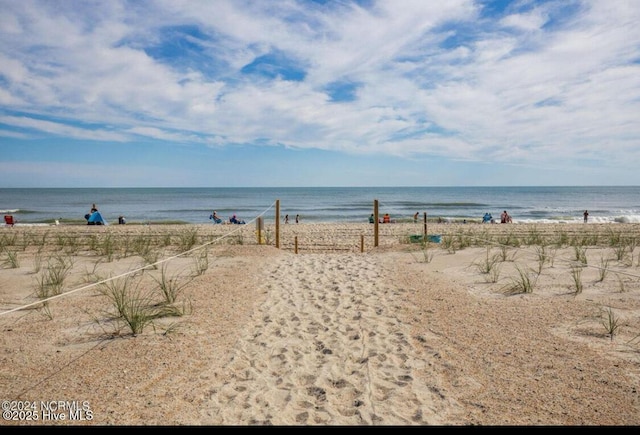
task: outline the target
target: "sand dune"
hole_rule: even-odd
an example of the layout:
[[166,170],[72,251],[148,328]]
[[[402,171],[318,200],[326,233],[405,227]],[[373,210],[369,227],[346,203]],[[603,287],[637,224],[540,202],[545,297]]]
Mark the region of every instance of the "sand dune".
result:
[[[535,227],[524,225],[433,225],[430,232],[444,235],[443,243],[426,245],[407,243],[407,236],[421,231],[421,226],[384,224],[379,247],[373,247],[369,225],[303,224],[283,228],[282,247],[257,245],[253,227],[232,230],[247,233],[217,240],[231,226],[85,227],[15,228],[0,231],[5,248],[19,257],[19,267],[12,267],[6,253],[0,277],[0,397],[5,407],[35,402],[36,422],[16,413],[5,414],[2,425],[449,425],[637,425],[640,421],[640,249],[624,242],[624,255],[610,241],[639,239],[640,228],[633,225],[567,225]],[[138,290],[156,290],[165,265],[166,276],[188,283],[178,298],[185,315],[159,319],[134,336],[118,321],[100,283],[133,270]],[[47,312],[40,307],[16,308],[39,300],[33,295],[50,260],[62,255],[73,262],[64,290],[67,295],[50,301]],[[82,420],[66,408],[56,413],[66,420],[51,420],[42,405],[50,402],[79,403],[89,409]],[[159,262],[158,268],[142,269],[150,263],[130,246],[151,239]],[[532,292],[512,292],[524,271],[534,280]],[[575,258],[583,248],[587,263],[580,268],[581,291],[576,291]],[[191,230],[198,232],[196,248],[188,255],[179,255]],[[612,338],[606,331],[606,312],[621,324]],[[500,272],[482,273],[483,265],[496,255]],[[119,240],[109,260],[105,249],[107,239]],[[515,237],[539,243],[506,245]],[[208,265],[202,268],[202,252],[206,252]],[[579,249],[574,241],[587,237]],[[294,253],[294,236],[300,252]]]

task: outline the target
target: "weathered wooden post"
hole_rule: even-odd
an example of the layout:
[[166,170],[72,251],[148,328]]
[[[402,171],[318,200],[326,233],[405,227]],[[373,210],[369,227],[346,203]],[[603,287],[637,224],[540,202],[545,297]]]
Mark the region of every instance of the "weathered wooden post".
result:
[[263,217],[259,216],[256,221],[256,225],[258,244],[261,245],[263,244],[262,232],[264,228],[263,221]]
[[374,247],[378,247],[379,241],[379,220],[378,205],[378,201],[376,198],[374,201]]
[[427,214],[428,213],[424,212],[424,240],[427,241]]
[[360,252],[363,253],[364,251],[364,236],[365,235],[361,234],[360,247]]
[[278,198],[276,201],[275,222],[275,247],[279,249],[280,247],[280,236],[279,232],[280,224],[279,218],[280,212],[280,202]]
[[294,243],[294,251],[296,255],[298,252],[298,236],[295,236]]

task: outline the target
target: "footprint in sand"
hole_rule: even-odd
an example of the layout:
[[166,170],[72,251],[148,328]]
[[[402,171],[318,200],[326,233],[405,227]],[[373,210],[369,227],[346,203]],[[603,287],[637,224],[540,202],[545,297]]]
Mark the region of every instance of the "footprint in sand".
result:
[[386,286],[374,256],[353,254],[319,255],[307,254],[280,257],[261,285],[269,291],[266,302],[256,310],[247,330],[241,331],[232,360],[225,368],[224,383],[215,388],[203,414],[204,424],[242,425],[247,424],[302,425],[326,424],[343,425],[379,424],[384,425],[439,424],[433,403],[436,398],[411,370],[423,364],[417,358],[418,353],[410,344],[408,327],[402,324],[396,316],[393,308],[402,304],[402,294]]

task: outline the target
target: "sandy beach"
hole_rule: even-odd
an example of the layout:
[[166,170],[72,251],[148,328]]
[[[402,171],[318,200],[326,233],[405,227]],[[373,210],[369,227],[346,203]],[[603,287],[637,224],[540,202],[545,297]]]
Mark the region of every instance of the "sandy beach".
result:
[[274,226],[266,226],[259,244],[255,225],[198,225],[19,226],[0,228],[0,395],[4,405],[0,425],[442,425],[640,425],[640,246],[640,224],[428,224],[428,234],[440,236],[440,243],[415,241],[425,231],[422,223],[382,224],[376,247],[372,224],[281,224],[277,248]]

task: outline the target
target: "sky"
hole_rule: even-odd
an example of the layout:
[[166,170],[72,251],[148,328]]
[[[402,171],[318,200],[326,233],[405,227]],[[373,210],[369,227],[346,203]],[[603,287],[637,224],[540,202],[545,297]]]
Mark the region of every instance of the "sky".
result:
[[640,185],[640,0],[445,0],[305,0],[128,0],[0,0],[0,187],[205,187],[372,186],[499,186]]

